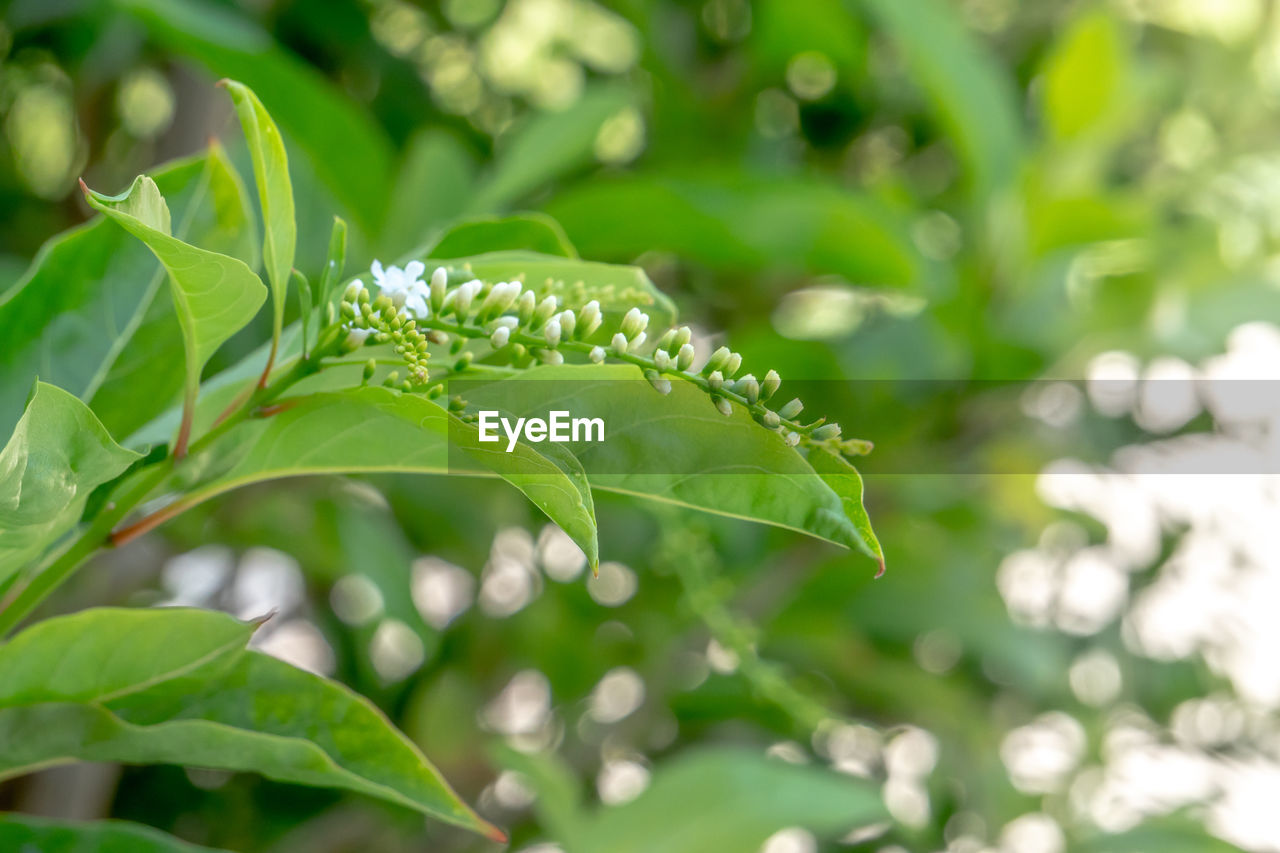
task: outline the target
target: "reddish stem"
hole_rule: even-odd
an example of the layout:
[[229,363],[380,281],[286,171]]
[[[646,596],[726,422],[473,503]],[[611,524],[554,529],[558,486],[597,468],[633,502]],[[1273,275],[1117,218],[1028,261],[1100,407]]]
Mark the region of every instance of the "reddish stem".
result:
[[272,369],[277,352],[278,342],[278,337],[273,335],[271,347],[265,368],[258,382],[257,388],[261,389],[267,386],[269,377]]
[[192,505],[178,500],[131,524],[113,531],[110,535],[110,544],[114,547],[121,546],[146,533],[168,520],[180,514]]

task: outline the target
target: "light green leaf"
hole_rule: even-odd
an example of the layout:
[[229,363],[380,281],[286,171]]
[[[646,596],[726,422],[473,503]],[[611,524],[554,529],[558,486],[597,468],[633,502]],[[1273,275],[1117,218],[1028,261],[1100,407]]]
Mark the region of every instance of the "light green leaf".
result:
[[472,213],[483,213],[500,211],[551,181],[593,162],[596,139],[602,125],[631,104],[633,97],[627,87],[601,84],[589,90],[565,111],[535,114],[506,135],[506,144],[497,152],[496,165],[471,198],[466,210]]
[[212,848],[190,844],[153,828],[138,824],[113,820],[88,822],[55,820],[14,813],[2,813],[0,817],[0,849],[12,851],[39,851],[43,853],[220,853]]
[[521,280],[540,297],[550,294],[559,295],[568,305],[579,306],[592,299],[598,300],[605,314],[622,315],[632,306],[646,310],[654,327],[674,325],[677,314],[674,303],[654,285],[640,267],[607,264],[522,251],[497,252],[447,260],[428,257],[422,259],[429,267],[438,266],[489,281]]
[[426,251],[431,257],[446,258],[458,258],[501,251],[524,251],[568,258],[578,258],[577,253],[564,231],[554,219],[541,213],[526,213],[503,217],[485,217],[467,220],[453,225]]
[[1043,111],[1047,126],[1058,139],[1072,138],[1095,127],[1121,104],[1119,98],[1127,70],[1128,58],[1119,28],[1113,17],[1099,10],[1088,13],[1071,23],[1047,58],[1043,70]]
[[107,196],[89,190],[87,196],[90,205],[108,216],[147,245],[170,274],[171,292],[183,334],[186,376],[185,388],[188,400],[194,400],[202,368],[220,345],[251,320],[266,297],[266,289],[253,271],[242,261],[234,257],[192,246],[170,235],[170,213],[155,183],[148,176],[139,176],[127,192],[118,196]]
[[225,79],[222,83],[230,93],[249,148],[263,216],[264,233],[263,244],[264,263],[271,286],[273,309],[273,338],[278,340],[283,323],[283,316],[295,253],[297,237],[293,192],[289,174],[287,153],[279,129],[255,93],[241,82]]
[[879,562],[881,574],[885,568],[885,558],[863,503],[864,485],[861,476],[855,467],[845,458],[825,450],[814,449],[807,458],[813,468],[841,499],[847,516],[853,524],[859,535],[858,548]]
[[697,176],[626,176],[589,181],[559,193],[547,207],[586,256],[630,260],[649,250],[666,250],[715,268],[744,271],[769,266],[816,274],[837,274],[856,284],[880,286],[919,285],[928,275],[927,265],[913,245],[904,215],[871,197],[823,183],[800,179],[762,179],[739,173]]
[[430,400],[380,387],[367,387],[286,399],[292,407],[267,419],[246,424],[209,449],[205,457],[236,457],[230,467],[182,499],[184,505],[193,505],[248,483],[301,475],[385,472],[498,476],[515,486],[571,536],[595,567],[598,561],[594,508],[586,476],[576,459],[558,446],[531,447],[520,443],[512,453],[505,453],[505,443],[480,443],[475,426],[461,421]]
[[115,5],[129,12],[145,26],[151,37],[173,51],[196,59],[218,77],[230,77],[244,82],[275,108],[275,119],[303,151],[319,179],[354,216],[356,224],[367,234],[374,233],[384,217],[386,200],[392,177],[393,146],[366,110],[339,92],[315,69],[279,47],[268,34],[246,18],[220,6],[198,0],[113,0]]
[[66,391],[39,381],[14,432],[0,454],[0,583],[28,564],[76,524],[93,489],[123,473],[140,456],[117,445],[88,407]]
[[780,435],[758,425],[738,406],[729,418],[719,414],[705,393],[692,384],[672,379],[672,392],[664,395],[653,390],[637,368],[629,365],[565,365],[537,367],[489,384],[450,382],[474,408],[496,409],[520,416],[546,417],[550,408],[570,410],[573,417],[602,418],[606,424],[604,442],[565,444],[580,460],[593,488],[619,492],[792,529],[851,548],[864,548],[863,536],[840,498],[796,449],[787,446]]
[[[12,777],[38,768],[80,760],[180,764],[258,773],[280,781],[350,790],[396,803],[497,839],[503,836],[462,803],[417,749],[371,703],[341,685],[242,646],[253,627],[214,612],[169,608],[154,610],[92,610],[44,621],[0,648],[0,672],[17,674],[20,686],[0,700],[0,778]],[[40,668],[57,677],[42,685]],[[127,643],[125,651],[103,637]]]
[[[148,313],[158,293],[167,300],[162,288],[165,272],[142,244],[102,216],[47,241],[23,277],[0,300],[0,336],[6,344],[0,350],[0,435],[7,435],[20,416],[27,393],[37,375],[90,403],[108,428],[122,437],[167,407],[181,388],[181,332],[171,312]],[[173,204],[175,234],[183,239],[257,264],[256,237],[243,184],[219,147],[213,145],[207,154],[167,164],[155,172],[156,183]],[[136,347],[125,347],[134,337],[147,339]]]
[[345,268],[347,247],[347,227],[345,221],[335,216],[331,232],[325,266],[318,286],[316,304],[323,311],[330,301],[335,287],[341,279]]
[[731,748],[719,748],[684,754],[659,766],[650,785],[638,798],[622,805],[600,810],[582,832],[578,849],[570,848],[568,853],[649,853],[658,849],[666,853],[756,853],[768,837],[784,827],[801,826],[824,838],[888,818],[874,783],[813,766],[797,765],[766,757],[762,752]]
[[1009,185],[1016,175],[1022,156],[1023,142],[1019,106],[1014,86],[990,53],[984,51],[963,25],[953,5],[939,0],[845,0],[850,5],[867,6],[901,55],[911,80],[923,90],[945,133],[950,136],[982,200]]

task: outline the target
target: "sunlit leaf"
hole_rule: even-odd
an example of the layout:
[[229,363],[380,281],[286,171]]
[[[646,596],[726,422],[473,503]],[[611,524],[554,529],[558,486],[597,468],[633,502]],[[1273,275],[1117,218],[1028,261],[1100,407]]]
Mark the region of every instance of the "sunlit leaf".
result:
[[0,582],[30,563],[76,524],[94,488],[118,476],[140,456],[117,445],[89,408],[72,395],[52,385],[38,382],[26,409],[0,455]]

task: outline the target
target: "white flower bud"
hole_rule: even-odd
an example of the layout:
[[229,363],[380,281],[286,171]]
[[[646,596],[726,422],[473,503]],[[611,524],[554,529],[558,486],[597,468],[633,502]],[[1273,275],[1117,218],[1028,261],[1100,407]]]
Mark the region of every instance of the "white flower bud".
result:
[[794,447],[799,444],[800,438],[799,433],[792,431],[785,436],[785,443],[790,447]]
[[649,319],[648,315],[642,312],[637,308],[633,307],[626,314],[623,319],[621,326],[621,332],[630,339],[637,336],[646,329]]
[[839,424],[831,423],[820,427],[813,432],[812,437],[816,440],[823,441],[840,437],[841,432],[841,428]]
[[438,313],[443,306],[447,287],[447,271],[442,267],[437,267],[432,274],[429,287],[430,293],[430,305],[434,312]]
[[546,322],[556,311],[558,307],[558,299],[553,295],[549,295],[540,302],[534,312],[533,319],[535,324],[540,324]]
[[761,421],[762,425],[770,429],[777,429],[780,425],[780,419],[777,413],[772,411],[768,411],[764,413]]
[[557,347],[561,340],[562,329],[558,320],[552,319],[546,325],[544,329],[544,337],[549,346],[553,348]]
[[735,386],[735,390],[744,396],[750,404],[754,404],[759,400],[760,394],[760,385],[753,375],[749,374],[738,380]]
[[492,325],[494,328],[499,327],[505,327],[509,329],[514,329],[519,325],[519,321],[515,316],[506,315],[495,318]]
[[659,339],[656,344],[656,349],[669,351],[673,349],[679,349],[674,344],[676,333],[674,329],[668,329]]
[[713,397],[713,401],[718,411],[723,415],[727,417],[732,415],[733,411],[732,405],[727,398],[717,396]]
[[803,409],[803,404],[798,398],[794,398],[779,410],[780,417],[788,420],[793,419],[801,413]]
[[670,393],[672,389],[670,380],[661,377],[658,372],[652,369],[648,369],[644,371],[644,375],[654,389],[660,393],[665,395]]
[[557,316],[558,321],[560,325],[563,337],[567,340],[573,339],[576,322],[576,316],[572,310],[566,309]]
[[740,354],[735,352],[731,352],[723,370],[725,376],[731,378],[737,373],[741,366],[742,358]]
[[761,399],[768,400],[776,393],[780,386],[781,382],[780,376],[775,370],[770,369],[766,374],[761,384]]
[[505,326],[499,326],[493,333],[490,338],[491,346],[495,349],[500,349],[504,347],[509,343],[510,337],[510,329]]
[[516,304],[517,308],[519,323],[522,325],[528,324],[532,318],[536,307],[536,296],[532,290],[525,290],[519,297]]
[[691,329],[687,326],[682,326],[677,330],[674,341],[674,346],[677,350],[685,345],[690,343],[692,336]]
[[443,345],[448,343],[450,339],[447,333],[440,330],[431,330],[427,332],[427,337],[430,342],[437,345]]
[[721,346],[712,354],[703,368],[703,373],[707,375],[716,371],[721,371],[728,363],[732,353],[727,347]]
[[499,282],[495,284],[483,301],[478,313],[483,318],[499,314],[507,310],[515,300],[518,294],[520,285],[516,283]]
[[628,346],[628,342],[626,336],[619,332],[612,337],[611,347],[616,354],[623,354],[627,352]]
[[350,328],[344,343],[344,348],[349,351],[354,350],[362,346],[372,332],[372,330],[363,328]]
[[581,337],[585,339],[590,337],[599,327],[603,319],[599,302],[593,299],[583,306],[579,314],[579,323],[581,327]]
[[672,361],[668,353],[664,349],[659,349],[654,352],[653,357],[655,365],[659,371],[666,371],[672,367]]
[[391,294],[391,301],[397,311],[403,310],[407,297],[407,291],[399,290]]
[[724,378],[719,370],[713,370],[707,378],[709,387],[715,390],[721,389],[724,383]]
[[631,339],[629,346],[631,350],[636,351],[643,345],[646,339],[646,332],[641,331]]
[[558,365],[563,364],[564,360],[562,353],[557,350],[538,349],[534,351],[537,358],[544,363],[550,365]]
[[599,364],[604,361],[606,354],[604,349],[599,346],[595,346],[590,350],[589,357],[593,363]]
[[680,346],[676,361],[678,370],[686,371],[692,366],[695,356],[695,349],[691,343],[685,342]]
[[454,311],[459,320],[464,320],[469,316],[474,299],[483,286],[479,280],[471,280],[461,285],[452,292],[456,294],[453,303]]

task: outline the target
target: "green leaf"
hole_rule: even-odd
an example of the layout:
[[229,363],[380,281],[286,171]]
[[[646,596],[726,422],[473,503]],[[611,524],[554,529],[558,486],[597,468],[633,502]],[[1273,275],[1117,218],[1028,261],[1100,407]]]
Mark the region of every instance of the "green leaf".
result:
[[293,270],[292,275],[299,301],[299,322],[301,326],[302,342],[305,354],[309,346],[310,338],[310,326],[315,305],[313,292],[310,284],[306,276],[297,270]]
[[534,114],[506,135],[506,145],[498,151],[496,165],[472,196],[466,209],[470,213],[487,213],[501,210],[550,182],[592,162],[597,137],[602,124],[632,104],[633,96],[626,86],[600,84],[590,89],[570,107],[562,112]]
[[273,309],[273,339],[278,340],[283,323],[283,316],[295,253],[297,237],[293,192],[289,174],[287,153],[279,129],[255,93],[245,85],[233,80],[220,81],[230,93],[249,148],[263,216],[264,233],[263,246],[264,263],[271,286]]
[[[181,388],[181,332],[172,313],[149,313],[163,293],[164,271],[142,244],[101,216],[86,224],[54,237],[44,245],[24,276],[0,300],[0,327],[5,344],[0,350],[0,435],[7,435],[21,414],[27,393],[36,375],[91,403],[101,419],[116,434],[124,436],[167,407]],[[206,154],[164,165],[154,173],[157,184],[173,204],[176,236],[257,264],[257,245],[245,187],[219,147],[213,146]],[[135,347],[125,345],[136,339],[146,341]]]
[[347,227],[345,221],[335,216],[331,232],[325,266],[318,287],[316,303],[322,310],[328,305],[333,295],[333,291],[343,275],[346,262],[347,240]]
[[900,53],[909,75],[926,95],[944,132],[951,138],[982,200],[1009,185],[1016,175],[1022,155],[1023,143],[1017,96],[1011,81],[989,53],[973,39],[951,4],[940,0],[861,0],[857,4],[846,0],[847,5],[866,5]]
[[39,851],[43,853],[220,853],[211,848],[190,844],[160,831],[143,825],[114,820],[87,822],[55,820],[14,813],[2,813],[0,817],[0,849],[15,851]]
[[827,838],[888,817],[874,783],[813,766],[792,764],[766,757],[761,752],[731,748],[718,748],[684,754],[659,766],[650,785],[638,798],[623,805],[602,809],[583,831],[579,847],[568,853],[649,853],[658,849],[666,853],[755,853],[772,833],[789,826],[801,826]]
[[40,556],[42,552],[77,523],[92,490],[122,474],[140,455],[119,447],[87,406],[58,387],[37,381],[32,398],[0,455],[0,583]]
[[500,251],[521,250],[551,256],[578,258],[577,253],[564,231],[554,219],[541,213],[526,213],[505,217],[486,217],[467,220],[453,225],[427,251],[430,256],[442,258],[457,258]]
[[361,231],[372,235],[383,220],[392,175],[393,148],[389,139],[365,109],[339,91],[313,67],[279,47],[267,33],[246,18],[217,5],[196,0],[113,0],[114,5],[129,12],[145,26],[150,36],[166,48],[199,61],[217,78],[230,77],[242,81],[275,109],[274,118],[306,156],[319,179],[352,214]]
[[593,487],[789,528],[851,548],[864,548],[863,535],[841,499],[796,449],[787,446],[780,435],[758,425],[738,406],[729,418],[719,414],[705,393],[691,383],[673,379],[671,394],[658,394],[643,378],[639,369],[629,365],[566,365],[537,367],[488,384],[450,382],[474,408],[495,409],[521,416],[545,417],[550,407],[572,411],[573,417],[602,418],[606,424],[604,442],[565,444],[580,460]]
[[559,295],[568,305],[577,306],[596,298],[605,314],[621,315],[634,305],[649,313],[653,326],[668,326],[674,324],[677,314],[674,303],[652,283],[642,268],[608,264],[520,251],[490,253],[446,260],[429,257],[421,258],[429,267],[438,266],[489,281],[521,280],[540,297],[550,294]]
[[571,536],[587,555],[592,567],[599,563],[591,488],[577,459],[555,444],[536,450],[523,443],[507,454],[504,444],[480,443],[475,426],[461,421],[430,400],[380,387],[367,387],[285,399],[290,408],[267,419],[243,425],[207,451],[207,457],[237,456],[229,468],[182,498],[182,505],[190,506],[249,483],[302,475],[383,472],[498,476],[515,486]]
[[1119,28],[1113,17],[1100,11],[1093,11],[1072,22],[1046,59],[1043,72],[1043,111],[1047,126],[1058,139],[1075,137],[1097,126],[1119,106],[1122,87],[1127,72],[1128,58]]
[[[503,836],[462,803],[417,749],[371,703],[341,685],[242,646],[254,627],[215,612],[169,608],[153,610],[91,610],[39,623],[0,648],[0,672],[17,674],[20,686],[0,699],[0,779],[75,760],[180,764],[258,773],[280,781],[349,790],[390,801],[497,839]],[[40,673],[57,675],[44,685]]]
[[227,255],[195,247],[170,235],[170,212],[155,183],[148,176],[139,176],[127,192],[118,196],[106,196],[90,190],[87,194],[89,204],[115,221],[149,247],[170,274],[171,292],[183,334],[187,400],[194,400],[202,368],[220,345],[251,320],[266,297],[266,289],[256,275],[243,261]]
[[453,134],[437,128],[428,128],[415,134],[407,145],[386,205],[386,217],[379,243],[384,257],[397,257],[422,247],[432,233],[462,214],[473,191],[477,167],[473,156]]
[[802,272],[839,275],[853,283],[880,286],[919,285],[929,274],[928,267],[913,245],[904,215],[871,197],[826,184],[802,179],[759,179],[738,172],[711,176],[626,176],[589,181],[558,194],[547,208],[587,256],[630,260],[649,250],[664,250],[715,268],[746,271],[770,265]]
[[885,558],[863,503],[864,485],[861,476],[855,467],[844,457],[821,449],[814,449],[807,458],[813,468],[841,499],[846,514],[859,534],[858,548],[878,561],[880,567],[877,576],[885,570]]

